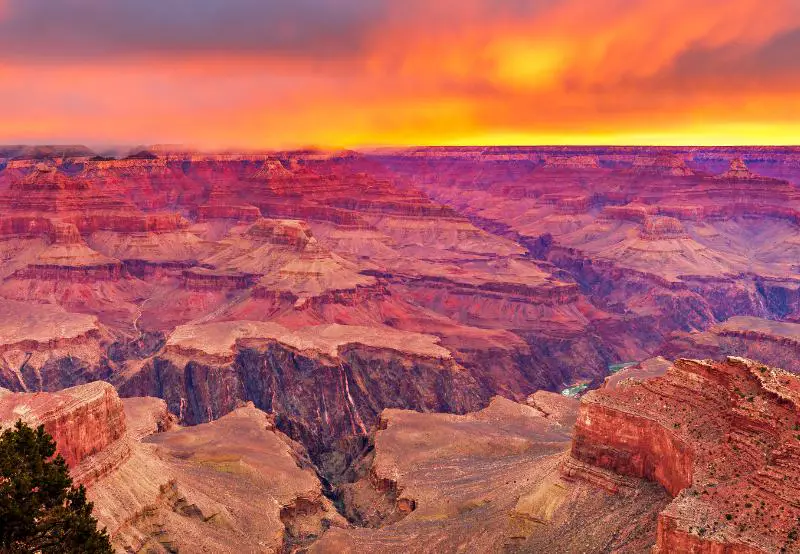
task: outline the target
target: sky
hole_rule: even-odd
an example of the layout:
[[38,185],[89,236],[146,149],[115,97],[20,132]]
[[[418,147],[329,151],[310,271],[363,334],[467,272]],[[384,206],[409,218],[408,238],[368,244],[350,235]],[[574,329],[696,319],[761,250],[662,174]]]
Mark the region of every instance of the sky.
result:
[[800,0],[0,0],[0,143],[79,143],[97,145],[170,143],[209,148],[350,147],[392,145],[583,144],[800,144]]

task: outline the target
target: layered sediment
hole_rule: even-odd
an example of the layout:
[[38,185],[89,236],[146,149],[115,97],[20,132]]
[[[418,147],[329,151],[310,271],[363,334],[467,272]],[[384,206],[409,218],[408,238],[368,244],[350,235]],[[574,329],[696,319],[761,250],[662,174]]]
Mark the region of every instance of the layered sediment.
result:
[[163,401],[149,397],[120,400],[111,384],[96,382],[55,393],[21,394],[0,389],[0,426],[9,427],[18,419],[35,426],[41,424],[56,442],[58,453],[65,459],[76,482],[87,486],[89,499],[94,503],[93,514],[110,533],[113,545],[120,551],[173,552],[177,550],[228,552],[254,551],[295,552],[324,533],[331,526],[347,524],[323,494],[322,486],[312,468],[303,448],[275,429],[275,419],[247,404],[215,422],[187,429],[176,429]]
[[427,414],[401,410],[385,410],[368,452],[357,470],[359,478],[339,489],[351,518],[366,527],[350,529],[332,529],[310,548],[312,552],[456,552],[460,550],[483,552],[516,552],[645,551],[655,540],[655,514],[666,504],[666,495],[656,487],[641,482],[632,497],[611,494],[584,482],[571,482],[562,478],[559,469],[568,449],[570,429],[576,417],[577,401],[540,391],[523,404],[495,397],[486,409],[465,415]]
[[741,358],[729,358],[723,362],[679,360],[662,376],[644,380],[633,378],[619,382],[615,388],[604,388],[584,396],[570,455],[576,460],[614,473],[657,481],[675,498],[659,516],[656,552],[694,551],[771,552],[796,550],[798,511],[797,504],[796,469],[800,448],[797,437],[800,381],[790,373]]
[[[317,459],[337,449],[347,458],[348,440],[357,448],[358,439],[367,437],[383,405],[434,411],[467,411],[479,406],[484,393],[469,373],[454,361],[449,351],[441,347],[435,337],[389,329],[334,325],[318,326],[292,331],[278,324],[240,321],[180,327],[170,336],[163,352],[144,364],[119,385],[123,396],[157,396],[165,399],[170,409],[184,423],[194,424],[213,420],[233,410],[240,401],[252,401],[258,407],[276,414],[279,428],[304,444]],[[332,465],[342,464],[341,460],[330,459]]]
[[56,305],[35,304],[6,300],[2,300],[0,307],[0,386],[17,392],[30,391],[56,391],[66,387],[108,377],[110,372],[104,361],[105,353],[102,344],[104,340],[104,331],[95,316],[67,312]]
[[0,391],[0,422],[5,428],[20,420],[32,426],[43,425],[46,432],[51,435],[56,443],[57,451],[71,468],[73,478],[85,484],[111,471],[129,455],[123,406],[113,386],[102,382],[95,382],[70,388],[57,393],[13,393],[4,389]]

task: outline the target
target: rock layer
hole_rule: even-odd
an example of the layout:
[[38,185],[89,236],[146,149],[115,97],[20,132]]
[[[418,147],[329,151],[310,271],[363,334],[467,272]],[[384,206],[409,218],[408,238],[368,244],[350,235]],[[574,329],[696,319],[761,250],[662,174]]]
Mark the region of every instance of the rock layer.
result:
[[655,514],[666,504],[666,495],[655,486],[639,482],[632,497],[610,494],[584,482],[570,482],[561,477],[559,470],[569,444],[569,433],[576,416],[577,401],[542,392],[534,394],[525,405],[496,397],[485,410],[465,415],[425,414],[399,410],[386,410],[373,440],[374,449],[362,462],[360,479],[343,487],[341,493],[354,513],[349,514],[368,528],[332,529],[310,548],[312,552],[554,552],[645,551],[655,540]]
[[18,419],[32,426],[44,425],[45,431],[51,435],[56,443],[58,452],[72,470],[73,479],[85,484],[111,471],[129,456],[129,447],[127,443],[125,417],[122,403],[113,387],[109,383],[94,382],[55,393],[12,393],[6,390],[0,390],[0,423],[5,427],[13,425]]
[[119,385],[123,396],[158,396],[165,399],[171,411],[179,416],[181,422],[192,424],[214,420],[232,410],[240,400],[253,401],[257,407],[277,414],[279,428],[305,445],[317,459],[335,466],[347,460],[349,449],[347,443],[367,436],[383,406],[394,406],[433,411],[467,411],[480,405],[482,394],[480,387],[438,342],[435,337],[393,330],[331,325],[305,328],[295,332],[273,323],[249,322],[231,322],[180,328],[167,340],[165,353],[146,363]]
[[[133,456],[114,471],[88,489],[100,523],[107,526],[118,549],[149,552],[208,551],[231,553],[255,551],[274,552],[292,552],[323,533],[330,525],[344,525],[342,519],[322,493],[321,484],[309,466],[302,448],[275,429],[273,419],[249,404],[212,423],[184,429],[170,430],[146,436],[134,445]],[[157,419],[164,410],[151,402],[148,409],[141,406],[142,399],[125,399],[126,411],[135,423],[138,418]],[[152,424],[137,423],[136,428],[154,430]]]
[[19,418],[32,425],[42,424],[56,442],[58,451],[69,464],[74,481],[86,485],[99,524],[108,530],[115,548],[121,552],[137,551],[158,552],[192,551],[237,552],[249,551],[294,552],[324,533],[331,525],[346,525],[324,494],[303,448],[275,429],[275,419],[247,404],[215,422],[186,429],[176,429],[163,401],[151,397],[120,400],[111,384],[96,382],[55,393],[20,394],[0,389],[0,425],[7,428]]
[[584,463],[617,473],[657,481],[675,498],[660,515],[656,551],[741,552],[773,552],[797,549],[798,505],[797,460],[800,455],[800,443],[796,429],[800,428],[800,380],[794,375],[741,358],[728,358],[725,362],[677,361],[663,376],[645,380],[633,378],[588,394],[583,400],[572,447],[572,457]]

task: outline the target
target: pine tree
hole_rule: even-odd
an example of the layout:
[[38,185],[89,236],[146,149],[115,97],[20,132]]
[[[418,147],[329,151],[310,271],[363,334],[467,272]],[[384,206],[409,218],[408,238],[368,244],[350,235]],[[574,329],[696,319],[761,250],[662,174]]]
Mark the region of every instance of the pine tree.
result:
[[84,486],[74,487],[65,460],[56,453],[56,444],[41,424],[36,430],[18,420],[13,429],[6,429],[0,437],[0,552],[17,553],[113,553],[107,530],[98,531],[96,519],[91,515],[93,504],[87,501]]

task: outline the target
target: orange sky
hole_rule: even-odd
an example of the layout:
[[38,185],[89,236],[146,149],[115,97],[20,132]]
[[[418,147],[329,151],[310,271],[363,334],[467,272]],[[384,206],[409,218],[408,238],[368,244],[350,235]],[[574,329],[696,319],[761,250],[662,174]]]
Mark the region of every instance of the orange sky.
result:
[[4,107],[0,142],[76,142],[92,144],[181,143],[207,147],[349,146],[395,144],[795,144],[800,143],[800,0],[284,0],[268,2],[253,0],[0,0],[0,106]]

